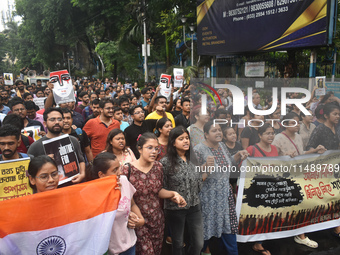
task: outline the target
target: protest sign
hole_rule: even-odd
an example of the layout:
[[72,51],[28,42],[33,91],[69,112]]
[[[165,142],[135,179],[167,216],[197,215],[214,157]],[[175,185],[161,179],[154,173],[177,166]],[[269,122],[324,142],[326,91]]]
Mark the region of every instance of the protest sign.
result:
[[21,130],[21,132],[23,135],[32,137],[34,141],[35,141],[39,140],[42,136],[39,135],[40,130],[40,126],[32,126],[28,127],[25,127],[25,128]]
[[0,201],[2,201],[24,196],[28,195],[33,194],[33,192],[29,184],[29,180],[27,172],[29,163],[31,158],[22,158],[20,159],[4,161],[0,161]]
[[332,91],[336,97],[340,98],[340,82],[326,82],[327,92]]
[[171,93],[171,75],[163,74],[161,74],[160,81],[160,90],[159,94],[162,96],[164,96],[169,100]]
[[44,105],[46,97],[39,97],[41,98],[35,97],[37,98],[33,98],[33,102],[38,106],[40,110],[43,109],[44,109]]
[[339,165],[340,159],[340,155],[339,151],[328,151],[323,154],[312,154],[299,156],[292,158],[287,156],[281,157],[249,158],[242,163],[241,170],[241,175],[238,193],[236,209],[239,219],[239,233],[236,239],[240,242],[250,242],[270,239],[283,238],[333,227],[340,225],[340,196]]
[[3,76],[4,80],[4,84],[7,85],[13,85],[13,74],[11,73],[4,73]]
[[326,94],[326,90],[325,86],[326,76],[318,76],[320,77],[315,77],[316,81],[317,89],[315,91],[315,95],[318,96],[322,96]]
[[182,87],[184,79],[184,70],[179,68],[175,68],[173,69],[174,81],[174,87]]
[[53,90],[53,94],[56,104],[58,104],[70,102],[74,102],[76,101],[72,84],[72,80],[67,70],[62,70],[60,71],[55,71],[50,73],[50,82],[54,85]]
[[54,159],[57,164],[59,175],[59,185],[72,180],[75,175],[79,174],[79,162],[76,154],[74,150],[73,144],[72,144],[68,134],[66,134],[58,137],[43,141],[45,153],[47,155],[54,154]]

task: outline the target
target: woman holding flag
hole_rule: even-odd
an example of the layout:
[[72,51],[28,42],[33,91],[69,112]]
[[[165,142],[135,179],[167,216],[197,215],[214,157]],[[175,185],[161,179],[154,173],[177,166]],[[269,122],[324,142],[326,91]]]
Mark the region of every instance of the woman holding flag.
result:
[[135,255],[135,246],[137,239],[134,229],[144,225],[145,221],[138,207],[133,200],[133,196],[136,191],[132,184],[128,181],[126,176],[121,176],[119,159],[113,154],[108,152],[99,153],[95,158],[91,170],[91,175],[92,179],[104,178],[105,177],[115,175],[120,177],[121,189],[121,198],[119,202],[117,213],[113,224],[109,247],[109,254],[131,255]]

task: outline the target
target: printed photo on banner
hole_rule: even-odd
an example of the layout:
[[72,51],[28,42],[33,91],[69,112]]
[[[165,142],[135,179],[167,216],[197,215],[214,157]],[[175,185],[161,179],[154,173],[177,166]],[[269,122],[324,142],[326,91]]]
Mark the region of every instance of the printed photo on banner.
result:
[[0,201],[2,201],[20,197],[33,194],[33,190],[31,188],[29,184],[29,180],[27,172],[29,163],[31,158],[20,158],[20,159],[4,161],[0,161]]
[[7,85],[13,85],[13,74],[11,73],[5,73],[3,74],[4,84]]
[[173,69],[174,83],[174,87],[182,87],[184,79],[184,69],[179,68],[175,68]]
[[162,96],[164,96],[169,100],[171,93],[171,75],[165,74],[161,74],[160,79],[160,86],[161,86],[159,94]]
[[60,71],[55,71],[50,73],[50,82],[54,85],[53,94],[56,104],[58,104],[70,102],[76,102],[75,98],[74,91],[72,84],[72,80],[67,70],[62,70]]
[[339,170],[340,155],[339,151],[333,151],[329,150],[323,154],[312,154],[299,156],[292,158],[288,156],[269,158],[249,158],[241,165],[241,175],[237,199],[236,209],[239,219],[239,233],[236,239],[240,242],[247,242],[283,238],[310,232],[318,231],[340,225],[340,191]]
[[316,79],[316,83],[317,89],[315,91],[315,95],[318,96],[324,96],[326,93],[326,89],[325,84],[326,80],[326,76],[320,76],[315,78]]
[[42,136],[39,135],[40,130],[41,131],[39,126],[31,126],[29,127],[25,127],[25,128],[21,130],[21,132],[23,135],[32,137],[34,141],[35,141],[39,140]]
[[68,134],[66,134],[58,137],[43,141],[44,148],[46,156],[53,154],[53,157],[58,166],[59,178],[59,185],[67,182],[72,180],[72,177],[79,174],[79,162]]

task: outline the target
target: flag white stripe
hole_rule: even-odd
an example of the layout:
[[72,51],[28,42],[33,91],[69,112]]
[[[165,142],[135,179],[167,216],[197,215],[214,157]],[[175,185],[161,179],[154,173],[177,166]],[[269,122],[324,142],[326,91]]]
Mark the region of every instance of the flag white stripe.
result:
[[[95,255],[103,255],[108,249],[113,222],[117,211],[112,211],[110,212],[104,213],[89,219],[41,231],[35,231],[15,233],[6,236],[0,240],[0,255],[31,255],[35,254],[40,255],[50,254],[63,255],[88,254]],[[42,251],[49,248],[61,253],[43,253]],[[36,217],[44,217],[37,212]],[[37,252],[38,245],[40,248]]]

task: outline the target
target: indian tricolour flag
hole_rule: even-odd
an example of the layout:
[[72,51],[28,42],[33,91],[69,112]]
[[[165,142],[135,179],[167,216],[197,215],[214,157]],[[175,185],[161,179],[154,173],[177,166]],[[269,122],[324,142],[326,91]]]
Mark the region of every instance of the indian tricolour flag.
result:
[[117,183],[116,176],[104,178],[86,183],[80,184],[10,200],[0,202],[0,255],[20,254],[25,255],[52,255],[103,254],[107,251],[112,227],[120,197],[120,191],[116,189]]

